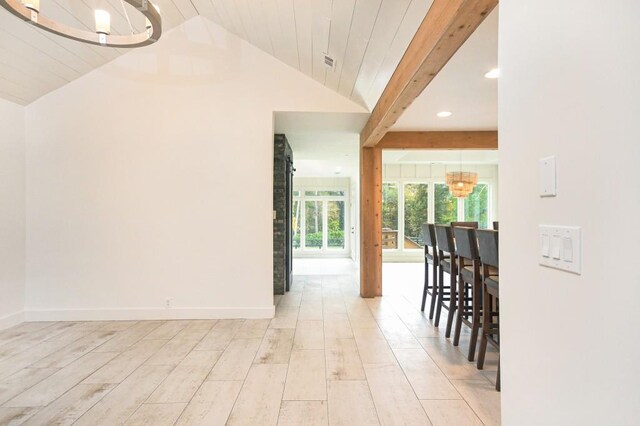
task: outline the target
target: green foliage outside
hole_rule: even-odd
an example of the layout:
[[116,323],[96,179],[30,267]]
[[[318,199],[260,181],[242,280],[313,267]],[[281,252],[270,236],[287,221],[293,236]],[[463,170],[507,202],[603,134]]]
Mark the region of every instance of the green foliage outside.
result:
[[322,201],[306,201],[305,206],[305,247],[310,248],[322,248],[323,221],[322,214],[323,205]]
[[434,184],[435,212],[434,218],[436,224],[449,224],[453,221],[457,221],[457,201],[451,194],[446,184]]
[[342,201],[328,201],[327,208],[328,234],[328,246],[334,248],[340,248],[344,247],[344,229],[345,225],[344,221],[345,217],[345,203]]
[[488,228],[488,211],[489,195],[488,186],[485,184],[480,184],[475,187],[473,192],[465,199],[464,213],[465,221],[477,221],[480,228]]
[[418,243],[421,242],[421,238],[422,224],[428,221],[428,184],[406,184],[404,188],[404,204],[405,208],[404,212],[405,218],[404,217],[405,236]]
[[382,194],[382,224],[383,228],[387,228],[393,230],[398,230],[398,188],[396,184],[392,183],[383,183]]
[[[322,248],[323,244],[323,201],[307,201],[305,204],[305,248]],[[345,203],[342,201],[327,201],[327,220],[328,246],[331,248],[343,248],[345,243],[344,229],[345,223]],[[294,234],[293,239],[293,244],[295,248],[299,248],[301,243],[300,232]]]
[[[329,247],[335,248],[344,247],[344,230],[339,231],[329,231],[328,236],[328,243]],[[321,232],[319,233],[306,234],[305,238],[305,246],[308,248],[322,248],[322,240],[323,236]],[[299,248],[299,236],[298,238],[298,246],[295,245],[295,237],[294,240],[294,246]]]

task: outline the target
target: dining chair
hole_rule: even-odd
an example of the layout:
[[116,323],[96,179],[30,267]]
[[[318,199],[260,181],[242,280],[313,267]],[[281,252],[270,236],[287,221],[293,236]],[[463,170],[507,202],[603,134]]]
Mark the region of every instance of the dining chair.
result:
[[[438,279],[437,302],[434,324],[438,328],[442,308],[447,309],[448,313],[445,335],[448,339],[450,337],[456,305],[456,295],[457,263],[455,253],[455,245],[451,226],[439,225],[435,225],[437,246],[439,259]],[[449,273],[449,283],[445,287],[444,278],[444,272]]]
[[[478,353],[477,368],[483,369],[488,342],[499,351],[499,245],[499,232],[492,230],[478,230],[477,234],[479,255],[482,263],[482,269],[483,295],[485,303],[482,324],[482,334]],[[500,391],[500,363],[498,360],[498,368],[496,382],[496,390]]]
[[498,231],[499,229],[499,223],[498,221],[494,221],[493,224],[493,230]]
[[478,222],[474,222],[470,221],[468,222],[462,221],[460,222],[451,222],[451,227],[462,227],[478,229]]
[[[429,319],[433,319],[438,291],[438,272],[440,256],[438,252],[435,231],[435,227],[433,224],[425,223],[422,226],[422,230],[424,242],[424,283],[421,307],[421,311],[424,313],[427,295],[431,295],[431,299],[429,313]],[[430,280],[429,265],[430,263],[432,266],[431,278]]]
[[468,352],[468,360],[473,361],[475,357],[475,351],[481,322],[482,306],[482,284],[480,270],[480,260],[476,233],[476,229],[465,227],[453,227],[456,246],[456,253],[460,267],[458,269],[457,314],[453,345],[458,346],[460,338],[462,324],[469,326],[471,330]]

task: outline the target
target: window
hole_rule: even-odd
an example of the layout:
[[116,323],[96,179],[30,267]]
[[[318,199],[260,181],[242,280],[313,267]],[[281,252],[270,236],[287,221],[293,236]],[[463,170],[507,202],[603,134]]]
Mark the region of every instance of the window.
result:
[[446,184],[435,183],[434,188],[434,222],[437,224],[449,224],[454,221],[458,221],[458,208],[457,201],[451,194]]
[[434,179],[427,179],[421,181],[398,178],[394,181],[384,181],[382,187],[382,246],[385,251],[387,259],[393,259],[396,255],[400,257],[410,253],[415,254],[423,249],[424,239],[421,226],[425,223],[433,223],[445,225],[458,221],[473,221],[478,222],[480,228],[487,228],[491,221],[491,184],[485,182],[476,185],[473,192],[467,198],[456,198],[452,196],[447,185]]
[[319,190],[315,190],[317,191],[305,191],[305,196],[343,196],[345,195],[344,191],[328,190],[323,191]]
[[340,250],[345,248],[345,201],[327,201],[327,217],[328,239],[328,247],[331,249],[339,248]]
[[323,201],[305,201],[305,248],[320,249],[323,247]]
[[382,245],[383,249],[398,249],[398,185],[395,183],[383,183],[382,194]]
[[477,184],[473,191],[464,201],[464,221],[477,221],[480,228],[488,228],[489,189],[487,184]]
[[349,247],[349,213],[348,194],[346,190],[323,189],[304,190],[295,190],[292,206],[292,228],[293,246],[298,254],[308,254],[315,256],[331,253],[333,255],[342,255],[348,253]]
[[300,231],[301,221],[301,204],[300,200],[293,199],[292,208],[292,230],[293,248],[296,249],[300,248],[301,244],[301,235]]
[[404,249],[421,249],[423,244],[422,237],[422,224],[428,221],[428,207],[429,185],[425,183],[409,183],[404,185],[404,243],[403,245]]

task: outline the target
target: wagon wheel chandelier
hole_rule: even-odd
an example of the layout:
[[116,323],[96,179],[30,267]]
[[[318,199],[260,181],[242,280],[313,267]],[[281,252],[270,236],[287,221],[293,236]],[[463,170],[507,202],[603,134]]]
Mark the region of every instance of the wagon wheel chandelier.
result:
[[[30,23],[36,27],[60,36],[93,45],[123,48],[134,48],[149,45],[159,40],[162,33],[162,27],[161,18],[158,7],[149,0],[120,0],[131,31],[130,35],[121,35],[111,34],[110,15],[106,10],[95,10],[95,32],[92,32],[69,26],[46,17],[40,14],[40,0],[0,0],[0,6],[19,18]],[[125,8],[124,2],[128,3],[145,16],[146,20],[145,31],[136,33],[133,28]]]

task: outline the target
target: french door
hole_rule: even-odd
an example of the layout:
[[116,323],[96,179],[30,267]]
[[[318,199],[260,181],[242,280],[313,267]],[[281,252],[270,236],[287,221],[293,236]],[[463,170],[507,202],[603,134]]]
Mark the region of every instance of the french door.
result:
[[292,223],[294,248],[298,254],[319,255],[342,255],[348,253],[349,247],[349,237],[347,220],[348,216],[346,198],[343,191],[306,191],[295,193],[292,212]]

